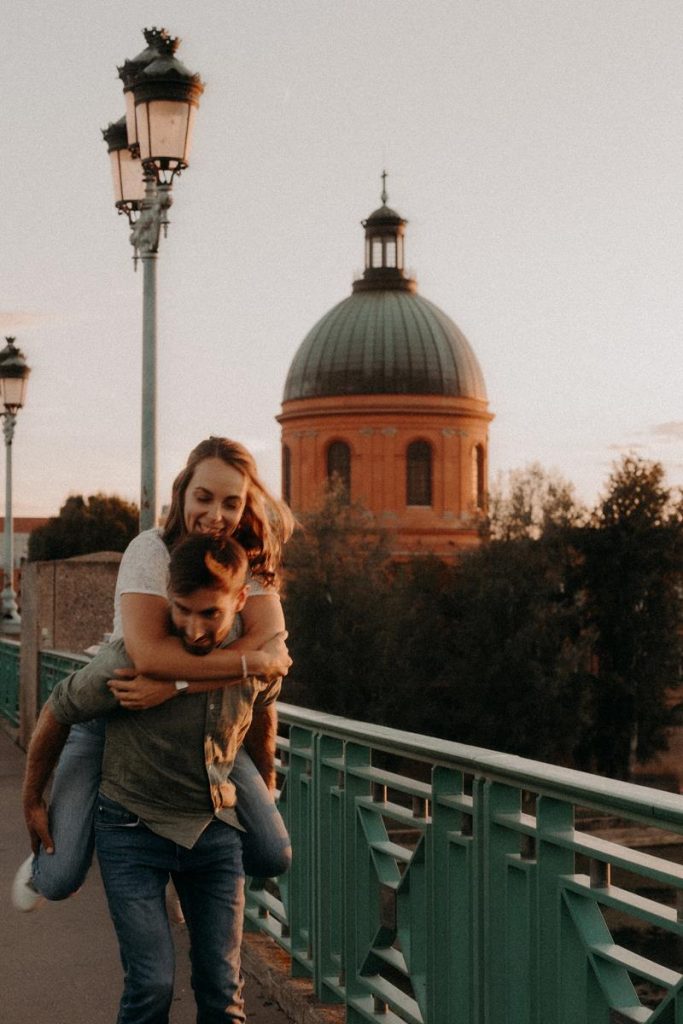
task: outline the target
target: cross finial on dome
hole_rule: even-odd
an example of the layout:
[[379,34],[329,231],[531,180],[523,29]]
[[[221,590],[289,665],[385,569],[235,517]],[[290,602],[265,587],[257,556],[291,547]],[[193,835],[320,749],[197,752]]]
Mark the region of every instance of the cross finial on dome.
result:
[[386,180],[388,175],[385,169],[381,174],[383,185],[381,196],[381,200],[384,205],[386,205],[388,198],[386,187]]

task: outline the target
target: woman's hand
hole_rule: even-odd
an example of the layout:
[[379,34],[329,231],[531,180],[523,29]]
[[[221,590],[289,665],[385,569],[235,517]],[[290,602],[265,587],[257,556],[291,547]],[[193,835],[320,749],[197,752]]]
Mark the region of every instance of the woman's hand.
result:
[[177,691],[172,682],[153,679],[143,675],[137,675],[133,669],[121,669],[116,671],[116,679],[109,680],[107,684],[121,706],[128,710],[142,710],[159,705],[177,696]]
[[[254,674],[271,682],[278,678],[286,676],[292,664],[292,660],[290,656],[285,642],[288,634],[284,629],[262,645],[257,655],[265,655],[261,668],[257,668]],[[251,659],[255,660],[254,656],[248,656],[247,661],[251,670]]]

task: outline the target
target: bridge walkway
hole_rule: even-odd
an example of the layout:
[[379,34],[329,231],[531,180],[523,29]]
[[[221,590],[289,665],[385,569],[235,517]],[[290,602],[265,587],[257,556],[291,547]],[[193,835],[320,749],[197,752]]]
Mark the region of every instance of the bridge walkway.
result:
[[[95,867],[79,895],[58,904],[47,904],[36,911],[25,915],[11,908],[9,893],[15,870],[27,854],[27,839],[22,817],[20,794],[25,755],[0,728],[0,802],[2,826],[0,836],[0,961],[2,965],[2,1019],[8,1024],[33,1024],[49,1020],[57,1024],[87,1024],[112,1022],[116,1019],[122,976],[116,941],[98,872]],[[298,1015],[285,1014],[276,1001],[291,1004],[290,981],[277,968],[277,950],[271,942],[273,957],[267,956],[270,948],[257,938],[248,940],[245,955],[246,1001],[249,1024],[290,1024]],[[175,996],[171,1017],[172,1024],[195,1024],[196,1010],[190,983],[186,931],[182,925],[174,925],[178,953]]]

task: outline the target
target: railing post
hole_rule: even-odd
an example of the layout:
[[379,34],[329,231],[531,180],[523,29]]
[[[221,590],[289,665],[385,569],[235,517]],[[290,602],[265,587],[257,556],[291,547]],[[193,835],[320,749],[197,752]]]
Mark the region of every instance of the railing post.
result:
[[432,772],[432,821],[426,837],[428,916],[431,923],[427,938],[427,987],[428,1019],[431,1024],[453,1024],[453,1007],[458,1007],[459,1024],[474,1024],[473,981],[475,966],[475,929],[474,924],[476,877],[475,852],[471,816],[464,814],[456,805],[465,803],[462,772],[437,766]]
[[[518,789],[495,782],[486,782],[485,787],[484,857],[485,865],[485,880],[482,894],[483,903],[484,943],[479,947],[484,953],[483,974],[484,1024],[498,1024],[511,1019],[508,1006],[511,993],[508,984],[511,968],[509,961],[509,949],[506,941],[509,919],[508,888],[511,856],[519,854],[519,836],[494,820],[499,815],[519,815],[522,795]],[[528,1024],[524,1018],[515,1019],[515,1024]],[[524,950],[515,950],[517,962]]]
[[343,834],[343,774],[340,781],[339,765],[343,755],[343,743],[336,738],[321,736],[315,740],[314,773],[314,801],[316,825],[313,857],[315,886],[315,912],[313,924],[314,971],[316,996],[325,1002],[340,1002],[340,976],[343,972],[344,902],[343,895],[346,887],[350,884],[344,861],[344,850],[340,838]]
[[537,929],[538,955],[537,968],[538,988],[537,999],[539,1024],[559,1024],[560,1016],[558,993],[566,965],[562,943],[562,891],[559,878],[571,875],[574,870],[574,852],[559,845],[551,838],[561,832],[570,833],[574,826],[574,810],[571,804],[539,796],[536,807],[538,872],[536,905],[538,918]]
[[289,874],[289,923],[291,935],[292,972],[294,976],[310,976],[313,970],[312,949],[313,910],[311,896],[311,881],[313,868],[314,820],[313,811],[314,807],[311,776],[313,755],[314,733],[309,729],[293,726],[290,731],[290,759],[288,777],[288,800],[291,838],[297,837],[296,853]]
[[366,996],[366,990],[360,981],[358,974],[362,962],[364,949],[370,942],[379,917],[379,905],[376,882],[371,876],[374,872],[363,836],[357,809],[357,801],[362,797],[368,797],[372,794],[370,782],[355,775],[353,769],[371,766],[371,754],[367,747],[347,742],[344,753],[345,774],[344,787],[344,855],[345,877],[344,952],[345,982],[347,1010],[347,1024],[365,1024],[365,1019],[354,1009],[353,1002]]

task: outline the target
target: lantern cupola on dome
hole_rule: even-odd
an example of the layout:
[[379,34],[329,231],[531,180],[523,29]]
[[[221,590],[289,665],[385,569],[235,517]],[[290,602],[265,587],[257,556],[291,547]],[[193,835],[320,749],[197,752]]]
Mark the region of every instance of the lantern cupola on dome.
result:
[[405,275],[404,271],[405,259],[405,226],[407,221],[387,205],[388,197],[386,187],[387,171],[382,173],[383,185],[381,196],[382,205],[362,222],[365,232],[365,270],[362,278],[355,281],[353,285],[353,293],[372,290],[398,290],[416,292],[416,282]]

